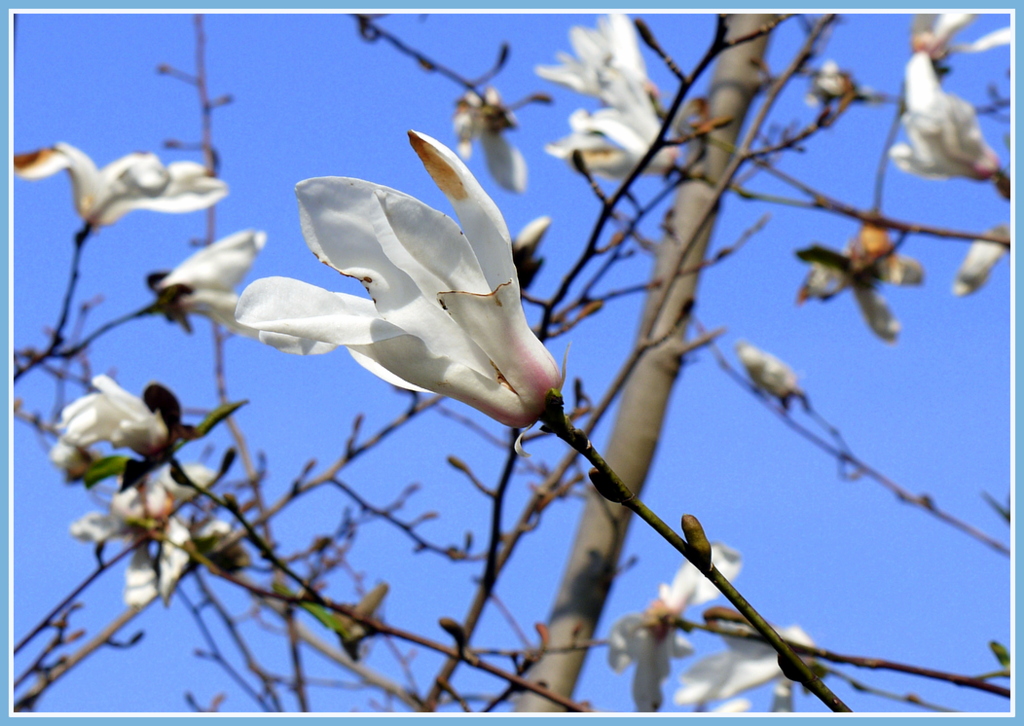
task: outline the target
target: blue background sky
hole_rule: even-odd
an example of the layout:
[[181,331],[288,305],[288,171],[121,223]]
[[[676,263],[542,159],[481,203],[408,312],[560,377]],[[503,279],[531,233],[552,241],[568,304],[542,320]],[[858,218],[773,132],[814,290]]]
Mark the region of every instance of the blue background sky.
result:
[[[776,625],[799,624],[824,648],[970,674],[996,669],[987,641],[1009,639],[1009,560],[896,499],[871,480],[838,480],[834,461],[785,428],[703,352],[692,359],[676,391],[645,501],[668,522],[694,512],[709,534],[744,553],[738,588]],[[1010,266],[1004,258],[983,290],[962,300],[949,293],[966,242],[912,236],[903,249],[926,267],[925,286],[882,291],[904,327],[898,344],[889,347],[870,334],[847,293],[826,304],[793,305],[806,268],[792,252],[815,241],[840,249],[858,228],[851,219],[731,199],[725,203],[714,247],[728,246],[768,211],[772,220],[741,252],[704,275],[697,314],[706,327],[728,326],[724,348],[741,336],[792,364],[821,414],[838,426],[854,452],[913,493],[928,493],[946,510],[1007,542],[1008,530],[980,496],[983,490],[1004,501],[1010,477]],[[210,95],[231,94],[235,101],[214,114],[214,139],[231,193],[217,208],[218,237],[251,227],[267,231],[268,242],[248,279],[279,274],[355,293],[310,257],[300,234],[292,188],[297,181],[322,174],[352,176],[392,186],[446,212],[450,210],[406,142],[410,127],[454,146],[451,117],[460,88],[382,43],[363,42],[345,15],[214,15],[206,17]],[[192,15],[26,15],[17,23],[13,149],[27,152],[64,140],[103,165],[134,150],[155,150],[165,162],[198,156],[160,148],[165,139],[197,140],[200,119],[194,89],[154,71],[162,63],[193,72]],[[518,110],[519,128],[508,136],[525,154],[531,175],[526,195],[506,193],[487,176],[479,146],[469,164],[515,231],[540,214],[555,218],[541,250],[547,262],[531,291],[548,295],[588,235],[599,206],[582,180],[542,146],[568,133],[568,113],[594,103],[536,77],[532,69],[569,49],[568,28],[595,25],[595,15],[438,15],[391,16],[381,24],[430,57],[471,77],[488,70],[503,40],[512,46],[509,61],[494,83],[508,102],[542,90],[555,101]],[[324,464],[339,454],[358,412],[368,433],[400,413],[408,399],[366,373],[341,351],[311,359],[288,356],[249,340],[232,338],[225,346],[231,398],[252,400],[237,416],[252,449],[267,453],[267,496],[280,496],[311,457]],[[148,609],[122,635],[146,631],[134,649],[102,651],[53,687],[39,705],[42,711],[182,711],[186,689],[202,704],[226,691],[225,711],[255,708],[217,667],[192,655],[200,639],[180,601]],[[441,512],[422,532],[440,544],[458,544],[469,529],[484,543],[489,512],[481,496],[444,462],[449,454],[465,460],[486,483],[499,476],[503,454],[452,419],[430,412],[344,471],[343,479],[376,504],[386,504],[411,482],[422,485],[404,513]],[[91,570],[93,551],[66,534],[69,523],[99,506],[79,488],[64,486],[35,434],[19,422],[14,428],[14,634],[17,639]],[[14,181],[14,345],[40,345],[55,321],[78,222],[65,175],[37,182]],[[205,216],[134,212],[89,240],[78,299],[104,294],[92,325],[147,303],[146,274],[178,265],[205,230]],[[392,585],[385,616],[396,625],[444,640],[436,619],[463,616],[480,568],[411,552],[411,542],[382,522],[365,526],[348,557],[353,569]],[[153,379],[172,389],[187,408],[214,406],[210,326],[200,319],[192,336],[156,317],[107,334],[92,350],[93,372],[114,372],[121,386],[137,394]],[[844,120],[780,163],[783,169],[844,202],[867,208],[894,107],[855,106]],[[985,182],[921,180],[889,167],[884,210],[896,218],[980,232],[1009,219],[1009,205]],[[580,506],[572,498],[546,510],[542,530],[525,541],[497,591],[527,629],[546,618]],[[875,90],[898,94],[908,53],[909,15],[847,15],[823,52]],[[572,332],[569,370],[598,398],[631,344],[640,299],[624,297]],[[643,609],[679,566],[678,556],[651,532],[634,525],[625,552],[637,562],[616,581],[599,635],[621,614]],[[845,669],[871,685],[964,710],[1005,711],[1004,699],[918,678]],[[945,89],[980,105],[991,83],[1007,94],[1008,51],[954,57]],[[336,525],[346,499],[326,489],[283,515],[275,533],[296,549]],[[682,68],[691,67],[709,42],[713,20],[705,15],[642,15]],[[630,674],[613,675],[600,648],[591,657],[576,694],[602,709],[631,711]],[[121,608],[122,571],[116,567],[90,591],[74,623],[93,632]],[[806,124],[817,112],[803,104],[806,82],[797,79],[771,117],[777,126]],[[53,383],[36,371],[14,389],[29,410],[53,413]],[[317,689],[310,697],[316,711],[366,709],[368,696]],[[491,610],[473,644],[514,648],[518,641]],[[783,68],[801,35],[792,20],[773,37],[768,64]],[[856,710],[903,710],[898,703],[854,693],[835,681],[833,686]],[[639,257],[618,269],[609,288],[643,281],[650,263]],[[515,478],[505,511],[511,523],[537,476]],[[1007,165],[1006,125],[982,119],[985,137]],[[287,651],[280,639],[264,639],[260,654],[271,667],[287,669]],[[982,18],[961,35],[966,41],[1007,24],[1005,16]],[[413,664],[424,691],[439,660],[423,651]],[[674,88],[655,56],[646,54],[649,73],[665,94]],[[533,461],[557,460],[564,451],[559,442],[537,442]],[[501,436],[502,428],[458,403],[447,406]],[[326,594],[343,602],[355,599],[350,581],[339,578]],[[493,691],[495,682],[462,674],[463,691]],[[700,657],[722,649],[718,639],[692,635]],[[378,643],[369,663],[393,672],[389,652]],[[670,709],[676,676],[694,660],[678,661],[665,690]],[[749,185],[764,192],[790,192],[760,176]],[[798,697],[798,710],[822,710],[812,698]],[[217,461],[228,440],[220,435],[208,460]],[[649,197],[658,183],[644,179],[636,191]],[[761,711],[770,697],[762,690],[751,697]],[[548,343],[559,358],[568,339]],[[247,598],[223,593],[241,611]],[[644,229],[656,238],[656,214]]]

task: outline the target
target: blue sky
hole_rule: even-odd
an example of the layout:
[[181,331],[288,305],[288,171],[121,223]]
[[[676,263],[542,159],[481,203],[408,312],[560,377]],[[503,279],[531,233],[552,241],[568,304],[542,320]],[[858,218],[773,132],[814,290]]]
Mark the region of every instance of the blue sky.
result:
[[[701,351],[688,362],[674,397],[644,500],[667,521],[696,513],[710,536],[743,552],[745,565],[735,584],[772,622],[799,625],[822,647],[972,675],[996,669],[988,641],[1009,642],[1010,560],[894,497],[870,479],[840,480],[833,460],[793,434]],[[767,212],[771,221],[735,255],[706,272],[696,315],[706,327],[727,326],[721,346],[733,364],[732,341],[742,337],[790,363],[821,414],[838,427],[855,454],[913,493],[928,493],[944,509],[1007,543],[1010,534],[980,493],[1005,501],[1010,477],[1010,264],[1001,260],[984,289],[963,299],[949,292],[967,242],[912,235],[902,249],[926,268],[924,287],[883,289],[904,330],[893,347],[870,334],[847,293],[827,303],[793,304],[807,267],[792,253],[815,242],[840,249],[858,226],[844,217],[729,198],[712,247],[728,247]],[[408,146],[406,131],[414,128],[454,147],[451,117],[460,88],[437,73],[428,74],[383,42],[366,43],[346,15],[211,15],[205,19],[210,93],[234,98],[214,114],[213,136],[230,194],[216,209],[217,238],[249,227],[267,231],[268,242],[246,281],[276,274],[355,293],[309,255],[299,229],[292,187],[302,179],[325,175],[351,176],[394,187],[448,213],[450,209]],[[154,150],[165,161],[199,158],[192,152],[162,149],[165,139],[197,140],[199,116],[194,88],[154,71],[160,63],[193,72],[194,38],[191,14],[28,15],[18,21],[14,63],[13,148],[19,153],[66,141],[103,165],[134,150]],[[495,84],[508,102],[542,91],[555,102],[518,109],[519,127],[508,134],[530,165],[529,188],[521,197],[500,189],[487,175],[479,146],[468,164],[501,209],[512,232],[544,213],[554,219],[541,251],[546,263],[531,292],[549,295],[589,233],[599,206],[583,180],[542,146],[568,133],[568,114],[594,102],[538,78],[532,70],[568,50],[571,25],[595,26],[594,13],[574,15],[400,15],[380,24],[425,55],[470,77],[487,71],[504,41],[512,51]],[[354,364],[342,351],[300,359],[240,337],[225,343],[230,396],[251,401],[237,416],[253,450],[266,453],[268,495],[280,496],[311,458],[325,464],[340,452],[358,412],[371,432],[402,411],[408,399]],[[45,694],[40,711],[187,711],[186,689],[202,704],[224,691],[224,710],[256,709],[217,666],[192,654],[202,640],[179,599],[167,609],[154,605],[121,633],[146,632],[132,649],[104,649]],[[439,543],[460,543],[469,529],[484,543],[489,512],[482,498],[445,461],[450,454],[465,460],[485,483],[497,480],[504,455],[457,421],[432,411],[344,470],[343,479],[374,503],[386,504],[412,482],[421,486],[402,513],[440,512],[422,531]],[[101,506],[78,486],[65,486],[45,456],[49,444],[20,422],[13,422],[13,630],[16,640],[91,570],[93,552],[67,534],[69,522]],[[13,336],[15,348],[40,344],[56,316],[78,227],[67,179],[62,175],[36,182],[13,180]],[[176,266],[205,232],[205,215],[137,211],[98,233],[87,245],[78,300],[104,295],[87,328],[149,302],[146,274]],[[354,571],[391,584],[387,621],[441,640],[438,617],[463,617],[480,568],[414,552],[405,536],[379,522],[363,527],[347,558]],[[91,355],[93,373],[110,372],[134,394],[155,379],[174,391],[188,412],[215,405],[211,336],[207,322],[197,319],[192,337],[156,316],[120,328],[99,340]],[[781,168],[832,197],[866,209],[895,108],[857,104],[841,122],[780,162]],[[989,184],[969,180],[929,181],[888,166],[883,211],[899,219],[979,232],[1009,220],[1010,207]],[[497,590],[525,630],[546,619],[580,506],[572,497],[548,508],[540,531],[527,539]],[[830,57],[865,85],[896,96],[908,58],[909,15],[845,15],[814,65]],[[641,300],[627,295],[548,347],[559,360],[570,339],[569,372],[599,398],[632,341]],[[634,524],[624,556],[636,560],[616,581],[598,636],[622,613],[642,610],[676,571],[680,558],[651,532]],[[845,669],[873,686],[967,711],[1005,711],[1006,700],[920,678]],[[945,89],[981,105],[989,83],[1007,94],[1008,49],[953,57]],[[274,533],[292,549],[335,527],[349,499],[324,490],[283,515]],[[700,58],[714,23],[705,15],[642,14],[663,45],[684,70]],[[576,695],[603,709],[628,711],[630,675],[612,675],[601,648],[591,655]],[[116,567],[89,590],[74,623],[93,632],[121,609],[122,574]],[[36,371],[13,389],[28,410],[54,415],[54,381]],[[805,79],[796,80],[771,116],[776,127],[807,124],[817,112],[804,104]],[[316,711],[366,710],[368,695],[317,689],[310,697]],[[507,624],[491,609],[473,643],[481,647],[518,645]],[[799,23],[790,20],[773,38],[768,63],[783,68],[800,37]],[[856,710],[916,710],[906,705],[857,693],[831,679]],[[607,290],[644,281],[650,260],[639,254],[618,269]],[[525,471],[514,479],[505,511],[511,523],[538,477]],[[983,117],[984,136],[1007,166],[1009,125]],[[279,639],[256,636],[267,664],[286,670],[286,652]],[[547,439],[531,446],[535,462],[557,462],[565,448]],[[503,428],[457,402],[444,407],[503,437]],[[1007,16],[981,18],[962,35],[967,41],[1007,24]],[[423,651],[412,666],[422,689],[436,669],[437,658]],[[651,78],[668,95],[674,87],[653,53],[645,54]],[[327,593],[342,602],[355,600],[352,581],[338,577]],[[758,192],[797,195],[762,175],[748,182]],[[718,639],[693,634],[698,658],[722,649]],[[394,673],[388,649],[378,642],[369,663]],[[463,674],[463,690],[493,692],[495,683]],[[220,431],[204,456],[215,463],[229,440]],[[223,589],[225,599],[240,612],[247,598]],[[636,193],[649,198],[659,185],[645,178]],[[811,697],[798,697],[798,710],[822,710]],[[666,696],[691,659],[676,662]],[[763,711],[770,695],[762,689],[750,697]],[[658,213],[643,230],[656,240]],[[199,459],[205,442],[186,450]],[[603,448],[607,424],[594,435]]]

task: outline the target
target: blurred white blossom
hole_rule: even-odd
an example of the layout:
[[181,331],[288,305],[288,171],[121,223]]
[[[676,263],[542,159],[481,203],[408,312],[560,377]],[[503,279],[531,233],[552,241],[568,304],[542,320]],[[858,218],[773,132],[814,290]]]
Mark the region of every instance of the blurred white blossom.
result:
[[527,182],[527,169],[525,160],[520,151],[509,143],[504,133],[508,129],[516,127],[516,121],[511,111],[503,105],[500,94],[492,87],[486,87],[483,98],[473,90],[469,90],[459,99],[453,121],[458,140],[458,150],[463,159],[470,160],[473,140],[479,139],[483,147],[488,171],[501,187],[517,193],[524,193]]
[[735,349],[740,360],[754,384],[759,388],[781,399],[785,404],[791,396],[803,397],[804,393],[799,387],[796,374],[789,366],[774,356],[755,347],[744,340],[738,340],[735,344]]
[[[1002,257],[1009,252],[1007,246],[997,243],[979,239],[972,242],[967,254],[958,271],[953,284],[953,294],[963,296],[974,292],[984,285],[988,278],[991,270]],[[1009,236],[1010,232],[1008,225],[999,225],[988,232],[992,234],[1000,234]]]
[[[655,89],[646,76],[646,70],[637,43],[635,27],[625,15],[613,15],[598,20],[598,30],[574,27],[569,34],[579,60],[560,53],[561,67],[537,67],[537,74],[584,94],[598,98],[607,106],[593,112],[582,109],[574,110],[569,119],[572,134],[545,146],[547,153],[572,163],[576,151],[589,172],[613,179],[623,179],[635,168],[657,137],[662,125],[656,111],[653,96]],[[678,147],[668,147],[660,150],[644,169],[645,174],[663,174],[672,168],[678,155]]]
[[209,175],[201,164],[185,161],[171,163],[165,167],[154,154],[140,152],[129,154],[99,169],[88,156],[78,149],[65,143],[57,143],[54,147],[14,156],[14,174],[29,180],[41,179],[66,169],[71,179],[74,201],[78,214],[93,227],[112,224],[132,209],[147,209],[166,212],[189,212],[208,208],[227,195],[228,187],[224,182]]
[[[693,653],[694,648],[673,624],[687,606],[701,604],[720,596],[718,589],[693,565],[686,560],[670,586],[663,584],[659,585],[659,596],[643,613],[630,613],[618,619],[612,626],[608,639],[608,662],[616,673],[622,673],[631,662],[636,664],[632,688],[632,693],[638,712],[658,711],[663,699],[661,685],[670,673],[670,659],[684,657]],[[741,568],[741,557],[738,552],[720,543],[714,543],[712,547],[712,560],[716,568],[728,579],[734,578]]]
[[107,441],[117,448],[129,448],[144,456],[150,455],[166,446],[169,433],[161,414],[153,411],[139,398],[127,392],[105,374],[92,378],[92,385],[99,390],[78,399],[65,407],[62,412],[58,428],[62,430],[61,441],[68,446],[85,448],[100,441]]
[[[183,548],[193,536],[186,524],[172,513],[178,505],[194,496],[196,492],[173,481],[169,467],[164,467],[159,473],[136,486],[113,494],[108,513],[92,512],[70,524],[70,534],[80,541],[101,544],[111,540],[142,541],[133,552],[126,574],[124,601],[129,606],[142,607],[159,595],[167,605],[174,589],[189,562],[189,556]],[[191,463],[183,466],[184,472],[192,482],[201,487],[208,486],[217,475],[202,464]],[[213,520],[196,532],[196,539],[225,534],[231,529],[227,524]],[[161,538],[155,558],[150,552],[148,539],[155,533]]]
[[[713,701],[728,699],[742,692],[775,680],[780,681],[773,695],[772,711],[792,711],[791,684],[782,674],[778,661],[778,654],[770,645],[760,639],[723,635],[727,649],[701,659],[692,665],[680,678],[683,685],[675,694],[674,700],[677,705],[703,704]],[[802,645],[813,646],[813,641],[798,625],[776,630],[783,639]],[[737,632],[754,633],[753,629],[746,625],[727,624]]]
[[798,253],[804,259],[811,262],[810,271],[796,298],[799,305],[809,298],[829,299],[846,288],[851,288],[860,313],[873,332],[886,342],[895,343],[901,327],[878,288],[880,282],[904,286],[920,285],[924,278],[923,268],[917,260],[897,253],[886,229],[866,222],[856,236],[850,239],[842,253],[818,245]]
[[258,332],[235,321],[235,310],[238,299],[235,289],[249,271],[256,256],[266,243],[266,233],[253,230],[246,230],[229,236],[199,250],[154,284],[154,289],[159,292],[176,285],[183,286],[181,293],[170,303],[176,312],[202,314],[238,334],[254,337],[258,337]]
[[938,179],[960,176],[982,180],[991,178],[999,169],[999,159],[983,138],[974,107],[963,99],[943,92],[929,55],[923,51],[914,54],[907,65],[905,91],[906,111],[901,119],[911,145],[903,143],[894,145],[889,152],[891,158],[901,170],[927,178]]
[[813,74],[810,88],[805,98],[807,104],[813,106],[825,104],[843,97],[854,87],[848,74],[841,71],[835,61],[829,60],[824,63],[820,69]]
[[613,13],[597,19],[597,29],[575,26],[570,30],[569,37],[576,57],[560,51],[556,56],[562,65],[558,66],[538,66],[534,69],[538,76],[561,85],[575,92],[601,99],[609,105],[615,105],[614,100],[608,97],[612,79],[619,77],[625,78],[630,84],[642,88],[652,88],[647,76],[645,63],[639,49],[635,27],[627,15]]
[[328,177],[306,180],[296,186],[303,232],[309,249],[326,265],[363,283],[371,299],[330,292],[297,280],[280,277],[257,280],[243,291],[237,310],[238,322],[260,330],[260,340],[288,353],[321,354],[343,344],[360,364],[389,383],[408,389],[440,393],[469,404],[507,426],[532,425],[544,411],[546,391],[560,386],[563,378],[555,360],[526,324],[508,230],[498,208],[455,154],[431,137],[409,131],[410,142],[429,173],[456,210],[464,232],[447,216],[396,190],[357,179]]

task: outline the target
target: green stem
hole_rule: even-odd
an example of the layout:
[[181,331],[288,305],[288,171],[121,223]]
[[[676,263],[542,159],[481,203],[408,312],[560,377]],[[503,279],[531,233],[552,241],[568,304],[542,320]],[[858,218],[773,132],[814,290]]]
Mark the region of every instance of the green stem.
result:
[[540,420],[545,427],[586,458],[595,467],[590,473],[591,479],[600,494],[611,501],[627,507],[647,523],[707,577],[746,619],[761,636],[778,652],[780,666],[787,677],[802,684],[832,710],[838,712],[851,712],[850,708],[825,685],[755,609],[711,563],[699,523],[691,517],[687,528],[691,542],[687,542],[635,496],[596,450],[585,433],[574,426],[564,412],[562,396],[558,390],[552,389],[547,393],[546,409]]

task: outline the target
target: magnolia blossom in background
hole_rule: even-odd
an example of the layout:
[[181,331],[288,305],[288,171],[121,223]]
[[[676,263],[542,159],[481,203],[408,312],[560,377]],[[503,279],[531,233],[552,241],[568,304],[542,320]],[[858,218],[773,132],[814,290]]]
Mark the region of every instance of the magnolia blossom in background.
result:
[[[630,613],[617,620],[611,629],[608,639],[608,662],[616,673],[622,673],[631,662],[636,664],[632,688],[632,693],[638,712],[658,711],[663,700],[661,686],[670,673],[670,659],[688,656],[694,652],[694,648],[673,624],[687,606],[701,604],[720,596],[718,589],[693,565],[686,560],[670,586],[663,584],[659,585],[659,597],[642,613]],[[716,568],[728,579],[734,578],[741,568],[741,557],[738,552],[720,543],[714,543],[712,547],[712,560]]]
[[547,390],[561,386],[562,376],[556,361],[529,328],[523,311],[509,232],[497,207],[458,157],[437,140],[410,130],[409,140],[436,184],[451,202],[462,224],[462,231],[449,217],[396,190],[357,179],[334,177],[309,179],[296,185],[305,242],[321,262],[362,283],[371,299],[328,291],[294,279],[275,277],[254,281],[241,295],[236,314],[239,322],[260,331],[260,340],[290,354],[318,354],[345,345],[355,360],[385,381],[406,389],[441,393],[474,407],[502,423],[519,428],[534,423],[544,410]]
[[[71,524],[69,533],[80,541],[101,544],[112,540],[143,541],[133,552],[126,574],[124,601],[128,606],[143,607],[160,594],[166,606],[190,559],[183,547],[189,540],[225,536],[231,527],[218,519],[207,523],[193,535],[188,526],[172,513],[178,505],[195,495],[195,490],[178,484],[171,478],[169,467],[164,467],[159,474],[140,484],[112,495],[108,513],[92,512]],[[216,474],[200,463],[185,464],[183,468],[190,481],[204,488],[216,479]],[[160,533],[165,541],[159,543],[159,552],[154,558],[146,540],[155,532]]]
[[820,68],[812,74],[810,87],[805,97],[805,102],[812,107],[821,105],[844,99],[866,101],[872,101],[880,99],[869,87],[857,85],[849,73],[840,69],[834,60],[827,60]]
[[990,179],[1000,168],[999,158],[983,139],[976,113],[972,105],[959,97],[943,92],[929,54],[922,51],[914,54],[907,65],[905,88],[906,110],[902,118],[903,127],[911,143],[894,145],[889,152],[890,157],[901,170],[927,178],[939,179],[960,176],[981,180]]
[[54,147],[15,156],[13,161],[15,174],[29,180],[41,179],[66,169],[71,179],[75,206],[79,215],[92,227],[112,224],[132,209],[147,209],[166,212],[189,212],[208,208],[227,195],[228,187],[224,182],[209,175],[201,164],[185,161],[172,163],[165,167],[154,154],[138,152],[127,155],[98,170],[90,158],[78,149],[65,143],[57,143]]
[[804,398],[804,393],[800,388],[797,381],[797,376],[789,366],[774,356],[759,349],[743,340],[738,340],[735,344],[735,349],[740,360],[754,384],[759,388],[777,397],[786,405],[790,397]]
[[[674,702],[679,705],[704,704],[713,701],[731,698],[742,692],[775,680],[777,684],[773,694],[772,711],[792,711],[792,683],[782,675],[777,652],[763,640],[752,638],[722,635],[728,649],[697,661],[680,678],[683,685],[674,695]],[[802,645],[813,646],[813,641],[798,625],[776,630],[783,639]],[[755,633],[749,626],[729,623],[719,626],[733,628],[738,632]]]
[[839,99],[846,95],[853,87],[849,75],[841,72],[837,64],[832,60],[827,60],[820,69],[813,74],[810,90],[805,97],[805,102],[811,106],[826,104],[834,100]]
[[611,78],[623,77],[635,87],[653,89],[647,76],[645,63],[640,52],[635,27],[627,15],[620,14],[611,14],[597,19],[597,29],[574,26],[569,33],[570,42],[577,57],[561,52],[556,55],[562,66],[536,66],[535,71],[538,76],[563,86],[578,93],[600,99],[609,105],[615,105],[615,99],[609,96]]
[[59,440],[66,446],[84,448],[100,441],[107,441],[117,448],[128,448],[146,457],[164,448],[168,440],[169,433],[161,414],[150,410],[143,400],[127,392],[105,374],[92,378],[92,385],[99,391],[77,399],[63,409],[58,427],[63,432]]
[[926,52],[932,59],[938,60],[951,53],[964,52],[970,53],[984,51],[1002,45],[1008,45],[1011,41],[1011,28],[1007,27],[994,31],[971,43],[950,45],[952,38],[977,18],[976,14],[957,13],[917,14],[913,20],[911,32],[911,47],[913,52]]
[[[578,151],[586,171],[611,179],[623,179],[635,169],[658,135],[661,125],[648,101],[646,106],[636,106],[629,114],[614,108],[601,109],[592,113],[582,109],[575,111],[569,118],[572,134],[544,146],[547,153],[573,164],[574,153]],[[663,175],[673,168],[678,155],[678,146],[662,148],[645,167],[643,174]]]
[[877,288],[879,282],[905,286],[920,285],[924,278],[923,268],[917,260],[897,253],[886,229],[866,223],[847,244],[843,253],[818,245],[797,254],[812,263],[806,279],[798,294],[797,303],[801,304],[809,298],[829,299],[850,286],[862,317],[874,333],[887,342],[895,343],[901,327]]
[[492,87],[486,87],[483,98],[473,90],[467,91],[458,102],[453,122],[459,142],[457,147],[460,155],[468,161],[471,155],[473,139],[479,139],[483,148],[489,173],[502,188],[521,194],[526,190],[527,170],[525,160],[520,151],[508,142],[503,132],[516,126],[516,121],[511,111],[503,105],[500,94]]
[[[607,18],[600,18],[598,30],[574,27],[569,35],[580,60],[559,54],[564,66],[536,68],[538,75],[584,94],[599,98],[607,107],[593,112],[578,108],[569,118],[572,134],[545,146],[547,153],[572,163],[575,151],[579,153],[587,171],[612,179],[623,179],[635,168],[657,137],[662,126],[652,98],[653,87],[646,75],[646,71],[637,43],[635,27],[625,15],[612,15]],[[648,174],[664,174],[672,168],[678,155],[677,147],[661,149],[643,170]]]
[[257,331],[238,324],[235,319],[235,312],[238,296],[235,290],[250,269],[256,256],[265,244],[266,234],[260,231],[246,230],[229,236],[199,250],[172,271],[154,282],[154,289],[158,292],[177,286],[182,286],[181,293],[170,303],[175,313],[198,313],[206,316],[236,333],[257,338]]
[[[1008,253],[1009,249],[1001,244],[980,239],[972,242],[967,254],[958,271],[952,287],[954,295],[963,296],[974,292],[984,285],[988,278],[991,270],[1003,255]],[[1000,234],[1009,236],[1010,232],[1008,225],[999,225],[988,232],[992,234]]]

